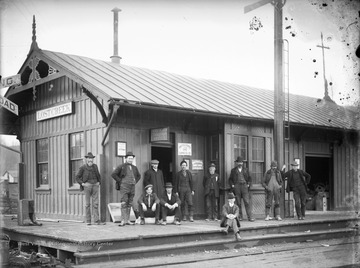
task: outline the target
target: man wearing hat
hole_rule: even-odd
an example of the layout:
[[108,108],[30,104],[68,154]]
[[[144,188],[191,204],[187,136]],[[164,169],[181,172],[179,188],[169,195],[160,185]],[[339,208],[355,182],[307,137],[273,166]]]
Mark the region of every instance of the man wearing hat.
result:
[[166,225],[167,223],[167,216],[174,216],[175,218],[174,224],[179,225],[180,225],[180,208],[181,202],[179,198],[176,194],[172,192],[173,188],[172,183],[169,182],[165,184],[165,191],[161,197],[160,201],[162,212],[162,218],[163,220],[162,225]]
[[236,166],[231,171],[229,179],[229,183],[231,188],[235,195],[237,205],[238,205],[240,210],[239,215],[239,220],[243,220],[242,219],[241,198],[244,202],[245,208],[247,216],[249,221],[256,221],[252,216],[252,212],[250,206],[250,198],[249,189],[252,183],[250,174],[247,168],[243,166],[244,159],[239,155],[235,161]]
[[156,194],[157,193],[153,193],[153,185],[149,184],[145,187],[145,193],[140,196],[138,200],[140,217],[141,219],[140,224],[143,225],[145,224],[145,216],[148,217],[155,217],[155,224],[159,224],[160,206],[160,200]]
[[155,159],[151,161],[151,168],[145,172],[143,184],[145,188],[149,184],[153,185],[153,192],[157,194],[158,197],[163,193],[164,189],[164,180],[163,173],[162,171],[158,169],[159,161]]
[[183,221],[186,221],[185,208],[185,204],[187,204],[188,208],[189,218],[190,222],[194,222],[193,215],[193,196],[195,192],[191,173],[187,168],[187,162],[184,160],[180,162],[181,169],[180,171],[176,173],[175,184],[174,188],[176,193],[179,197],[181,201],[182,206],[181,207],[181,211],[183,219]]
[[222,206],[222,217],[220,225],[221,227],[225,227],[224,232],[227,235],[230,227],[234,232],[236,241],[240,241],[241,240],[239,227],[240,229],[240,222],[238,218],[239,214],[239,208],[235,203],[235,198],[234,194],[231,192],[227,195],[228,202]]
[[117,167],[113,172],[111,176],[120,186],[121,217],[121,221],[119,226],[130,225],[135,224],[130,221],[130,212],[132,205],[133,200],[135,193],[135,184],[140,180],[141,176],[136,166],[132,164],[135,156],[132,152],[127,152],[125,158],[125,162]]
[[[302,170],[298,168],[299,164],[295,161],[291,163],[292,169],[283,174],[283,179],[288,178],[286,189],[286,193],[287,192],[293,191],[293,196],[295,201],[295,205],[297,216],[300,221],[305,219],[306,204],[307,190],[307,186],[311,179],[311,175]],[[282,170],[284,171],[287,165],[284,165]]]
[[99,225],[104,223],[100,221],[99,216],[99,211],[98,207],[99,203],[99,188],[101,181],[101,177],[97,165],[93,163],[95,157],[90,151],[85,157],[85,164],[80,167],[76,175],[76,180],[80,185],[80,190],[85,192],[85,201],[86,221],[87,225],[91,225],[91,219],[90,198],[92,201],[92,211],[94,219],[94,223]]
[[218,213],[219,195],[220,181],[219,176],[216,172],[215,174],[216,166],[214,163],[211,163],[207,172],[203,179],[204,192],[207,216],[206,220],[208,221],[214,219],[212,220],[218,221]]
[[281,221],[282,220],[280,216],[280,193],[282,186],[282,176],[281,172],[277,169],[277,163],[276,161],[272,161],[269,170],[265,172],[265,173],[262,179],[262,185],[265,189],[265,199],[266,197],[265,212],[266,216],[265,221],[272,220],[272,218],[270,215],[270,210],[272,206],[273,201],[273,199],[275,203],[274,207],[275,213],[275,219],[279,221]]

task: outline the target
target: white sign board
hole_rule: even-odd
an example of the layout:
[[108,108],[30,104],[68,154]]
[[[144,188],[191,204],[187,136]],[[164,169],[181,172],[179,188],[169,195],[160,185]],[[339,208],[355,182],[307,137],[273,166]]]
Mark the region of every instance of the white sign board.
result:
[[1,78],[1,87],[9,87],[15,85],[17,85],[21,83],[21,78],[20,74],[17,74],[17,75]]
[[[121,220],[121,203],[110,203],[109,202],[108,207],[111,217],[112,221],[115,222],[120,222]],[[131,206],[130,215],[130,221],[135,221],[136,219],[134,212],[132,207]]]
[[192,144],[190,143],[178,143],[178,155],[184,155],[191,156],[192,154]]
[[39,121],[61,116],[73,113],[73,107],[72,102],[67,102],[69,103],[66,103],[59,105],[46,109],[42,110],[36,112],[36,120]]
[[0,105],[13,113],[17,115],[18,115],[18,105],[7,99],[7,98],[0,96]]

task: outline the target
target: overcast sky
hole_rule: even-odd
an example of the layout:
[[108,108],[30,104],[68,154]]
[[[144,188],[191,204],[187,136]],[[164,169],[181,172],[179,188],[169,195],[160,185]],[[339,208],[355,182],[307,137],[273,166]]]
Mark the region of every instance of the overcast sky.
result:
[[[122,64],[159,70],[196,77],[204,78],[263,88],[272,90],[274,86],[273,58],[274,16],[273,6],[268,4],[244,15],[244,7],[259,0],[137,0],[117,1],[105,0],[101,1],[81,0],[0,0],[1,12],[1,56],[0,73],[4,77],[16,74],[25,60],[31,44],[32,26],[32,15],[36,16],[36,29],[38,46],[42,49],[89,57],[109,61],[113,51],[113,15],[111,11],[115,6],[122,10],[119,14],[119,54],[122,58]],[[324,45],[330,48],[325,50],[326,76],[328,80],[330,97],[339,104],[358,104],[360,83],[359,59],[354,56],[355,49],[359,45],[360,17],[360,0],[287,0],[283,10],[283,38],[288,40],[290,45],[290,92],[320,98],[324,96],[323,66],[322,51],[317,45],[321,45],[321,31],[324,36]],[[250,25],[256,19],[263,25],[257,30],[251,30]]]

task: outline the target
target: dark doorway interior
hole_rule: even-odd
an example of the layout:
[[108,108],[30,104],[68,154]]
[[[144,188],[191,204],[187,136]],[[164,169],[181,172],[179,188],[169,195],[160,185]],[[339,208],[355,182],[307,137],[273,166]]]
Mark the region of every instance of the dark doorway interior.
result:
[[331,188],[332,182],[331,176],[330,173],[330,159],[332,158],[326,157],[311,157],[307,156],[305,165],[306,167],[305,171],[311,175],[311,181],[309,185],[310,190],[316,190],[316,186],[322,185],[326,188],[324,189],[329,192]]
[[[310,189],[309,193],[316,199],[316,203],[315,207],[320,207],[318,203],[322,203],[322,191],[320,190],[324,190],[327,198],[327,210],[331,210],[333,206],[332,200],[333,192],[333,178],[331,170],[332,170],[331,158],[329,157],[306,156],[305,171],[311,175],[311,180],[308,186],[309,190]],[[322,210],[321,208],[319,209],[316,208],[316,210]]]
[[160,147],[152,146],[151,155],[151,159],[157,159],[159,162],[159,169],[162,170],[164,177],[164,182],[172,182],[173,180],[173,152],[172,148],[166,147]]

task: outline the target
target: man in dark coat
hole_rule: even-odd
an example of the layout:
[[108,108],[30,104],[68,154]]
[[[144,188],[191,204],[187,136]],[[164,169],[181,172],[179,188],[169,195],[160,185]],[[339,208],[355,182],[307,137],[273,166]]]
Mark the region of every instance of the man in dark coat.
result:
[[153,191],[158,197],[163,193],[164,189],[164,180],[163,173],[162,171],[158,169],[159,161],[155,159],[151,161],[151,168],[145,172],[143,184],[145,188],[149,184],[153,185]]
[[216,172],[215,174],[216,166],[214,163],[210,163],[209,170],[204,177],[203,181],[205,200],[207,216],[206,220],[208,221],[213,219],[218,222],[218,213],[219,195],[220,181],[219,176]]
[[176,193],[179,197],[181,201],[181,212],[183,217],[183,221],[186,221],[185,208],[185,204],[189,205],[188,206],[189,219],[191,223],[192,222],[194,221],[193,216],[193,196],[195,192],[191,172],[187,170],[187,162],[183,160],[180,164],[181,168],[181,170],[180,171],[176,173],[175,183],[174,189]]
[[159,224],[160,206],[160,200],[156,194],[155,192],[154,194],[152,188],[154,187],[150,184],[145,187],[145,193],[140,196],[138,200],[140,217],[141,219],[140,224],[143,225],[145,224],[145,216],[148,217],[155,217],[155,224]]
[[240,156],[235,160],[236,166],[231,171],[229,179],[229,183],[231,188],[234,193],[236,198],[236,202],[239,207],[240,211],[239,216],[239,220],[242,220],[241,199],[244,201],[245,208],[247,216],[249,221],[254,221],[256,220],[252,217],[252,213],[250,205],[250,195],[249,190],[252,184],[251,176],[247,168],[243,166],[244,159]]
[[91,218],[90,199],[92,199],[92,211],[94,218],[95,224],[106,224],[101,222],[99,218],[99,212],[98,208],[99,202],[99,190],[101,179],[99,171],[97,165],[93,163],[95,157],[90,151],[85,157],[85,164],[80,167],[78,172],[76,175],[76,180],[80,185],[80,189],[84,191],[85,195],[85,199],[86,221],[87,225],[91,225]]
[[234,195],[231,191],[228,195],[228,202],[222,206],[222,217],[220,225],[221,227],[225,227],[224,232],[227,235],[230,227],[234,232],[236,241],[240,241],[241,240],[239,227],[240,229],[240,222],[238,218],[239,214],[239,208],[235,203],[235,197]]
[[166,183],[165,187],[166,189],[162,196],[161,197],[160,201],[162,212],[162,216],[163,220],[162,225],[166,225],[167,223],[167,216],[173,216],[175,217],[174,224],[179,225],[180,225],[180,208],[181,202],[179,198],[176,194],[172,192],[173,188],[172,183]]
[[272,206],[273,200],[274,200],[275,219],[279,221],[281,221],[282,220],[280,216],[280,195],[282,184],[282,176],[281,172],[277,169],[277,163],[276,161],[272,161],[269,170],[265,172],[265,173],[262,179],[262,185],[265,189],[265,212],[266,216],[265,221],[272,220],[272,218],[270,215],[270,210]]
[[[295,201],[295,205],[297,216],[300,221],[305,219],[306,204],[307,190],[307,186],[311,179],[311,175],[302,170],[298,168],[298,163],[294,161],[295,162],[291,163],[292,169],[283,174],[283,179],[288,178],[287,184],[286,191],[287,192],[293,191],[293,196]],[[283,172],[287,166],[283,165]]]
[[130,221],[130,212],[132,205],[133,200],[135,193],[135,184],[139,181],[141,176],[136,166],[132,164],[135,156],[132,152],[127,152],[125,159],[125,163],[118,166],[113,172],[111,176],[120,186],[121,217],[121,221],[119,226],[130,225],[135,224]]

